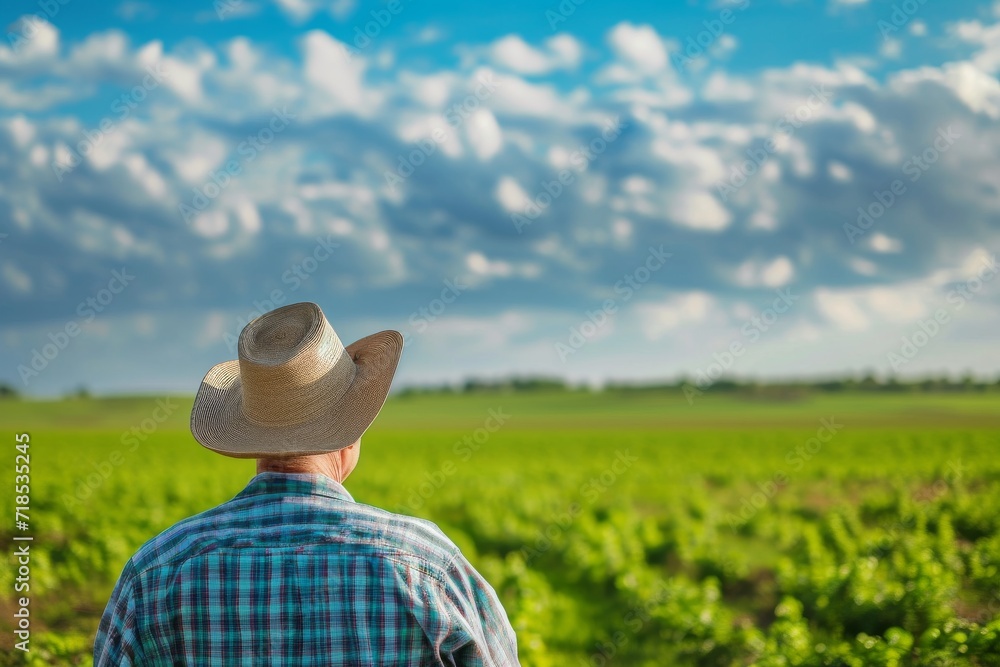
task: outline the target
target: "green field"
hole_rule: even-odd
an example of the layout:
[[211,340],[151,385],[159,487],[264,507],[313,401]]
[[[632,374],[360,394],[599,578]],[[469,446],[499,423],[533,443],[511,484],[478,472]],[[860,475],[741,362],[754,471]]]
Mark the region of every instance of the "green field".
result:
[[[772,401],[706,393],[690,406],[679,393],[608,394],[563,392],[532,394],[421,395],[392,398],[363,441],[360,467],[345,484],[358,501],[431,519],[441,526],[496,588],[518,634],[520,655],[525,666],[680,665],[1000,665],[1000,395],[798,395]],[[8,443],[0,501],[8,512],[0,536],[12,553],[15,433],[31,435],[32,647],[29,660],[11,648],[15,567],[0,568],[0,629],[4,634],[0,664],[87,664],[97,621],[118,574],[137,546],[178,520],[231,498],[253,474],[252,462],[221,457],[197,446],[187,428],[191,399],[171,398],[166,416],[153,398],[0,403],[0,425]],[[494,433],[485,429],[491,411],[504,422]]]

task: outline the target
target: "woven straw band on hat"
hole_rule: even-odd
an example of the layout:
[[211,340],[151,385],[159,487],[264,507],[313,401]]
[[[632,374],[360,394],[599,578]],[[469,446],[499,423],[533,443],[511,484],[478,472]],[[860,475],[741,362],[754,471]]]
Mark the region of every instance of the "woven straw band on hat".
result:
[[217,365],[206,374],[195,400],[191,422],[192,433],[201,444],[221,453],[239,457],[297,455],[334,451],[354,443],[374,420],[385,401],[403,345],[402,335],[392,330],[367,336],[346,348],[318,306],[312,303],[299,303],[278,308],[250,322],[240,334],[237,360]]

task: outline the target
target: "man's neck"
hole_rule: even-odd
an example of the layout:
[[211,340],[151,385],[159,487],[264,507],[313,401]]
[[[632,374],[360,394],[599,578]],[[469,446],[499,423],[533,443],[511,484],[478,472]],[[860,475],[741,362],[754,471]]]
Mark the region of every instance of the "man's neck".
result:
[[344,477],[338,459],[324,455],[309,456],[263,459],[257,460],[257,473],[268,472],[299,474],[319,474],[324,475],[342,484]]

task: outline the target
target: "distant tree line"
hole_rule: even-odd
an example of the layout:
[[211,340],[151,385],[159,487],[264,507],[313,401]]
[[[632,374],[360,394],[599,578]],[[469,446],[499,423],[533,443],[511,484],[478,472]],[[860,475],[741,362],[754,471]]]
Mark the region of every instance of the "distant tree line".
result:
[[459,394],[463,393],[532,392],[560,392],[589,390],[588,387],[572,386],[563,379],[548,377],[511,377],[499,380],[492,380],[473,378],[468,379],[461,383],[406,387],[398,392],[399,396],[426,394],[454,393]]
[[[722,378],[714,382],[705,392],[753,395],[798,395],[812,393],[870,392],[887,393],[977,393],[1000,392],[1000,379],[978,379],[968,375],[958,379],[941,376],[902,379],[894,377],[880,378],[871,374],[861,377],[849,377],[779,380],[769,380]],[[620,393],[637,392],[682,392],[685,386],[695,385],[695,380],[683,377],[670,381],[624,382],[610,381],[599,387],[572,383],[557,377],[512,377],[500,379],[488,379],[472,378],[460,383],[407,387],[398,392],[400,396],[449,393],[453,394],[553,392],[587,392],[600,391]]]
[[[904,379],[894,377],[880,378],[870,374],[862,377],[848,377],[813,379],[768,380],[721,378],[704,391],[708,393],[724,393],[757,396],[793,396],[814,393],[865,392],[898,393],[979,393],[1000,392],[1000,379],[978,379],[968,375],[958,379],[945,376]],[[430,394],[520,393],[543,392],[607,392],[620,393],[643,392],[683,392],[685,386],[696,386],[695,381],[683,376],[675,380],[636,382],[610,381],[598,387],[585,384],[573,383],[558,377],[536,376],[514,376],[501,379],[471,378],[459,383],[406,387],[397,392],[399,396]],[[21,398],[20,392],[9,384],[0,381],[0,400]],[[91,394],[87,387],[82,385],[66,394],[66,398],[83,399],[90,398]]]
[[[12,400],[22,398],[21,393],[13,386],[7,383],[0,381],[0,400],[10,399]],[[65,394],[65,398],[84,399],[90,398],[91,394],[88,388],[84,385],[80,385],[71,392]]]

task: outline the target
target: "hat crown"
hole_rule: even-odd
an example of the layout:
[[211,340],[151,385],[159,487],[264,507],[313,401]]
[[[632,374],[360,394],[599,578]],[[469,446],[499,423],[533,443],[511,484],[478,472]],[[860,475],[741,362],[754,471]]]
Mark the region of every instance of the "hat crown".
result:
[[265,425],[286,425],[300,423],[315,417],[346,393],[354,380],[358,368],[317,304],[311,303],[297,303],[274,310],[248,323],[241,333],[238,344],[238,355],[243,394],[242,409],[248,420]]

